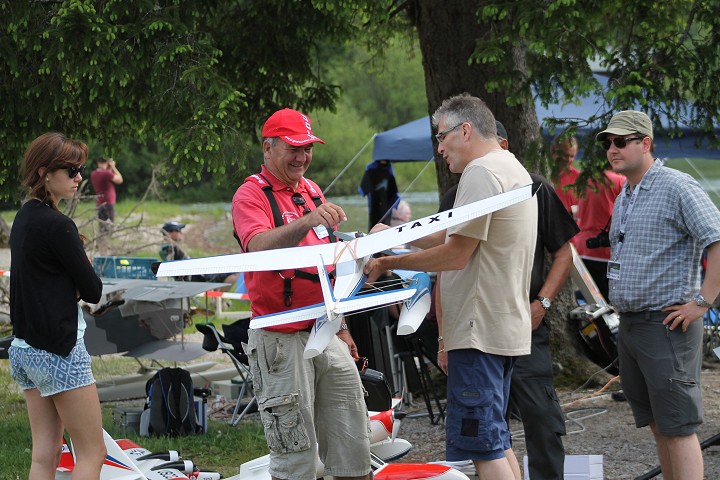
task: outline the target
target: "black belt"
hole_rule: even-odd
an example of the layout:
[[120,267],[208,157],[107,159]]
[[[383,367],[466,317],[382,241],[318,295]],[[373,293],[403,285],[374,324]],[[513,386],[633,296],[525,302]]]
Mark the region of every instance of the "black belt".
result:
[[627,317],[642,318],[640,319],[649,320],[659,317],[666,317],[670,312],[659,310],[646,310],[642,311],[620,312],[620,318]]

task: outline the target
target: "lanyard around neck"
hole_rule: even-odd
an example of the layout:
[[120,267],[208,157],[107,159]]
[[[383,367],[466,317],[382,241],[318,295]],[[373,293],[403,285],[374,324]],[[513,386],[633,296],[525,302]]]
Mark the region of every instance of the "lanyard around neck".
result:
[[628,221],[633,209],[637,198],[641,188],[642,183],[645,177],[643,177],[640,182],[634,187],[629,200],[627,198],[627,192],[628,182],[623,187],[620,196],[621,202],[619,211],[621,220],[619,229],[620,231],[618,239],[616,255],[614,256],[616,261],[619,257],[623,246]]

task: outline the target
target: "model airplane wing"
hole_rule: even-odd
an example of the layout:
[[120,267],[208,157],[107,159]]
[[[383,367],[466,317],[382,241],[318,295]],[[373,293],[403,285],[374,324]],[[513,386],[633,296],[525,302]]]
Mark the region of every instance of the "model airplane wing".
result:
[[332,264],[339,264],[368,256],[399,245],[408,243],[441,230],[463,223],[531,198],[539,187],[538,183],[531,184],[466,205],[428,216],[366,236],[360,237],[350,241],[319,245],[295,247],[271,250],[165,262],[160,263],[157,273],[158,277],[257,271],[267,271],[310,267],[314,266],[319,255],[326,259],[332,259]]
[[181,299],[193,297],[200,293],[226,285],[222,283],[198,282],[175,282],[152,280],[103,278],[103,303],[91,310],[84,309],[84,316],[87,326],[85,332],[85,345],[90,355],[100,355],[125,352],[129,356],[177,362],[186,362],[205,354],[199,343],[170,340],[182,334],[184,311]]

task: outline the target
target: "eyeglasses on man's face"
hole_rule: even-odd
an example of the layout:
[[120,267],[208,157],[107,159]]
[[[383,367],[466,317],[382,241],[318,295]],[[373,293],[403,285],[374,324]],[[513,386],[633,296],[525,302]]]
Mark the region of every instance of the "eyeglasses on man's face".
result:
[[68,175],[71,179],[76,177],[78,174],[83,175],[85,170],[85,165],[76,166],[74,165],[65,165],[58,168],[67,170]]
[[627,142],[637,140],[642,140],[646,137],[642,136],[637,136],[635,137],[616,137],[611,140],[607,139],[602,140],[601,145],[604,150],[608,151],[613,143],[618,149],[622,149],[627,146]]
[[456,129],[465,123],[466,122],[461,122],[461,123],[437,133],[435,137],[438,143],[442,143],[444,140],[446,135],[452,131]]

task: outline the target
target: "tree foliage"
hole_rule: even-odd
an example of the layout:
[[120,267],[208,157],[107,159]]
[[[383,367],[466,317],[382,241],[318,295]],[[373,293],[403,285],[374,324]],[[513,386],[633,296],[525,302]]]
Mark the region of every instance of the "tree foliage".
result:
[[[664,2],[641,0],[633,2],[581,0],[550,0],[542,2],[487,1],[447,2],[436,0],[418,0],[409,4],[409,17],[419,32],[428,89],[429,110],[433,111],[445,97],[465,91],[480,95],[506,124],[513,148],[534,170],[541,170],[539,160],[543,153],[533,104],[535,95],[543,102],[572,102],[589,93],[599,94],[604,101],[593,118],[560,120],[557,132],[573,133],[578,127],[598,128],[606,125],[611,115],[619,110],[639,108],[647,112],[658,128],[660,115],[670,118],[669,134],[677,135],[680,122],[704,132],[716,143],[715,130],[720,124],[720,94],[713,84],[720,75],[720,21],[716,14],[719,4],[717,0],[672,0]],[[590,136],[586,145],[588,165],[581,180],[590,175],[597,176],[606,165],[604,152],[600,152]],[[608,88],[604,90],[593,77],[593,66],[599,66],[609,74]]]
[[101,2],[88,0],[30,1],[0,3],[0,97],[4,101],[0,117],[0,169],[11,174],[0,176],[0,198],[14,197],[17,183],[15,172],[24,148],[36,136],[49,130],[63,131],[72,137],[97,140],[112,154],[124,140],[157,140],[168,148],[167,162],[179,182],[201,177],[203,172],[222,173],[243,163],[237,156],[245,144],[256,139],[258,125],[277,108],[289,106],[307,111],[316,108],[331,108],[338,96],[338,88],[321,76],[323,57],[318,42],[341,42],[360,33],[364,15],[381,6],[360,8],[347,0],[302,2],[283,0],[259,2],[211,0],[106,0]]

